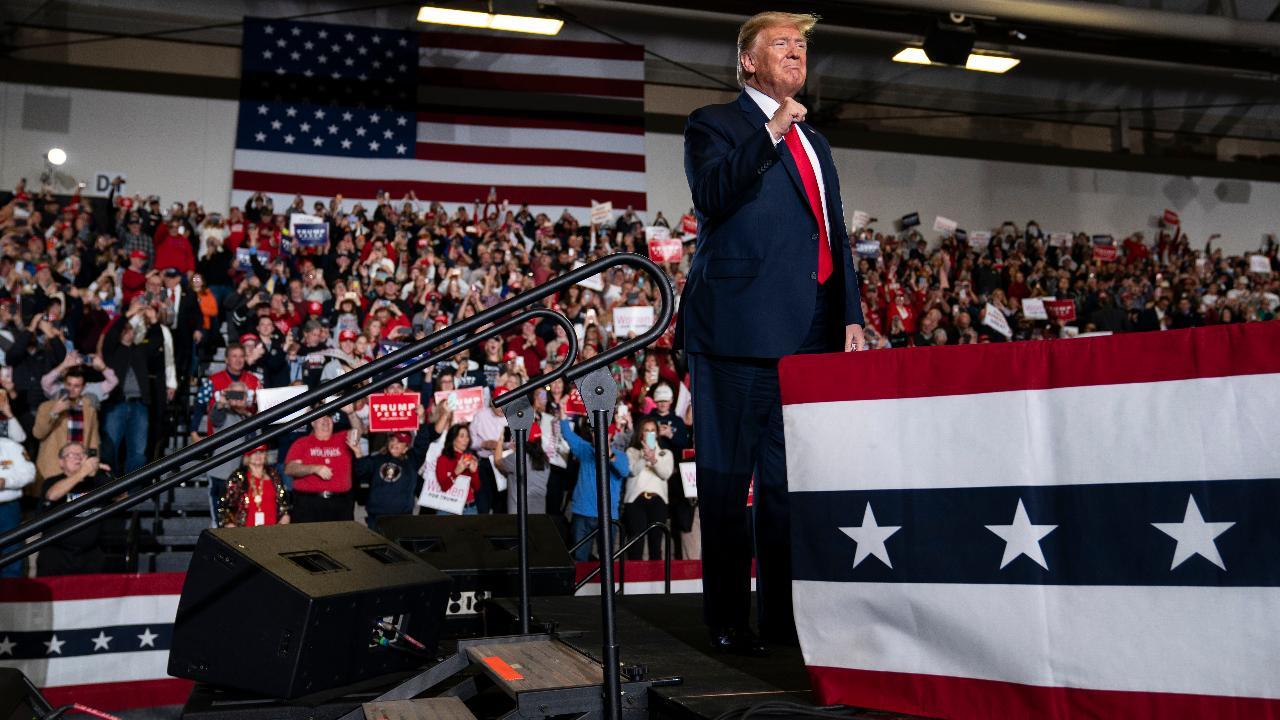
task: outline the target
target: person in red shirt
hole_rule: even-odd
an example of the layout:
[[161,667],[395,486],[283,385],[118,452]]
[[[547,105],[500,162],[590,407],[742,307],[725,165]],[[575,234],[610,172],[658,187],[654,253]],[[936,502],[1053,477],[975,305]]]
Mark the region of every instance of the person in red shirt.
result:
[[130,253],[129,267],[124,271],[121,281],[122,298],[121,307],[128,308],[133,298],[144,292],[146,283],[146,273],[145,269],[148,258],[146,251],[135,250]]
[[267,465],[268,446],[260,445],[246,452],[243,465],[227,480],[227,487],[218,504],[218,522],[221,527],[252,526],[287,524],[291,521],[284,485],[274,468]]
[[353,416],[352,429],[335,433],[333,417],[326,415],[311,421],[312,432],[295,441],[290,447],[286,457],[285,472],[293,477],[294,503],[291,513],[292,522],[349,521],[354,519],[354,505],[351,491],[353,459],[360,456],[358,423]]
[[468,451],[471,443],[470,431],[466,424],[459,424],[451,427],[447,433],[443,449],[436,463],[436,479],[442,491],[448,492],[453,486],[456,479],[461,476],[467,476],[471,479],[463,514],[470,515],[478,514],[475,498],[475,492],[478,479],[478,459]]
[[547,357],[546,343],[536,335],[536,321],[530,320],[522,325],[521,334],[509,339],[506,346],[508,351],[514,351],[524,357],[524,366],[531,374],[536,375],[542,367],[543,361]]
[[195,267],[195,259],[190,240],[187,235],[187,227],[181,221],[173,220],[168,225],[162,224],[157,228],[154,237],[156,259],[155,268],[161,270],[172,268],[176,269],[184,275],[193,272]]

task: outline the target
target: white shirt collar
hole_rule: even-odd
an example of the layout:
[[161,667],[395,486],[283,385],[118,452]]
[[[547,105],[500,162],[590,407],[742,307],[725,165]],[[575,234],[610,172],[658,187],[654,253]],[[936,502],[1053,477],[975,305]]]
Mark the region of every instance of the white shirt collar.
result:
[[767,119],[772,117],[780,105],[780,103],[759,90],[747,84],[744,89],[748,95],[764,113]]

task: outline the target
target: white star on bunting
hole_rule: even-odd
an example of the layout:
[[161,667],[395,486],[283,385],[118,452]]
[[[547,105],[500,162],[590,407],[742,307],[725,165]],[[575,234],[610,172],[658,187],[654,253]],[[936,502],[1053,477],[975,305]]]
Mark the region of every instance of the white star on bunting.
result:
[[857,545],[854,561],[852,567],[856,568],[866,558],[873,556],[883,562],[887,567],[892,568],[892,564],[885,544],[886,540],[900,530],[902,526],[878,526],[871,504],[868,502],[865,508],[861,526],[851,527],[839,527],[840,531],[855,541]]
[[295,140],[295,136],[291,134],[286,134],[284,137],[284,142],[287,144],[293,144]]
[[356,132],[357,136],[363,137],[366,133],[366,129],[362,126],[356,128]]
[[376,140],[370,142],[369,147],[371,151],[377,151],[379,148],[379,144]]
[[16,643],[10,640],[10,638],[6,635],[0,641],[0,656],[8,655],[12,656],[14,647],[16,646]]
[[296,108],[291,106],[286,109],[286,114],[288,117],[292,117],[296,116],[297,112]]
[[259,115],[265,115],[269,112],[267,106],[263,105],[259,105],[257,109]]
[[300,124],[300,130],[305,133],[310,132],[311,127],[309,123],[305,122]]
[[408,120],[406,116],[401,116],[397,118],[397,124],[401,126],[405,126]]
[[158,636],[158,634],[152,633],[148,627],[144,629],[144,633],[137,636],[140,641],[140,647],[150,647],[155,648],[155,640]]
[[322,109],[317,109],[314,114],[315,118],[319,120],[324,119],[325,115],[325,111]]
[[403,144],[399,144],[395,146],[397,154],[405,154],[407,147]]
[[1157,529],[1176,540],[1176,545],[1170,569],[1171,571],[1194,555],[1199,555],[1225,571],[1225,565],[1216,546],[1216,538],[1237,523],[1233,522],[1206,522],[1203,517],[1193,496],[1189,495],[1183,519],[1181,523],[1151,523]]
[[99,636],[91,639],[94,644],[94,651],[103,650],[109,650],[109,644],[113,638],[112,636],[106,636],[104,631],[100,630]]
[[351,145],[351,141],[348,139],[342,139],[340,144],[343,149],[350,149]]
[[62,654],[62,646],[66,644],[66,641],[59,640],[54,633],[49,641],[45,641],[44,643],[47,649],[45,654]]
[[323,137],[317,135],[313,139],[313,146],[318,147],[322,145],[324,140]]
[[1019,499],[1011,525],[987,525],[986,528],[1004,540],[1006,544],[1000,567],[1002,569],[1019,556],[1025,555],[1046,570],[1049,570],[1039,544],[1040,540],[1056,529],[1057,525],[1031,525],[1023,501]]
[[282,126],[282,122],[278,120],[274,120],[270,123],[273,130],[280,130]]
[[266,134],[262,132],[256,132],[255,135],[255,140],[258,142],[265,142]]

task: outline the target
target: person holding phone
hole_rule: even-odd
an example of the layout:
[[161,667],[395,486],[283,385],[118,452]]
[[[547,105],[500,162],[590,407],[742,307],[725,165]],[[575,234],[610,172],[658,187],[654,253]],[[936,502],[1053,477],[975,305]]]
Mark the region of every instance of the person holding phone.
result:
[[468,424],[459,424],[451,426],[445,437],[444,446],[435,466],[436,480],[442,491],[448,492],[460,477],[468,477],[470,481],[463,512],[464,516],[480,514],[476,502],[476,490],[479,462],[475,455],[470,452],[471,436]]
[[290,446],[286,458],[285,473],[293,477],[293,522],[354,520],[353,479],[353,461],[362,455],[360,444],[359,420],[352,409],[348,414],[352,429],[336,433],[333,415],[324,415],[311,422],[312,432],[298,439]]
[[[78,368],[71,368],[64,373],[63,379],[64,391],[59,397],[41,403],[37,410],[32,434],[40,443],[37,459],[37,470],[41,478],[48,478],[61,472],[60,451],[71,442],[96,452],[100,444],[98,409],[91,403],[86,401],[83,394],[86,386],[86,381],[83,371]],[[38,489],[42,489],[44,485],[37,484]]]
[[[668,519],[668,480],[676,467],[673,453],[659,445],[659,429],[657,420],[646,418],[639,422],[627,452],[630,472],[625,484],[624,495],[623,522],[629,536],[636,537],[654,523],[666,523]],[[647,540],[648,560],[662,559],[662,536],[658,533],[650,533]],[[628,550],[628,560],[643,560],[644,545],[638,544]]]
[[[110,482],[109,466],[100,463],[95,450],[88,449],[82,442],[71,441],[58,448],[56,455],[58,471],[46,476],[42,497],[45,510],[69,502]],[[97,573],[106,572],[106,559],[99,542],[103,524],[95,523],[62,538],[41,549],[37,559],[37,574],[41,576]]]

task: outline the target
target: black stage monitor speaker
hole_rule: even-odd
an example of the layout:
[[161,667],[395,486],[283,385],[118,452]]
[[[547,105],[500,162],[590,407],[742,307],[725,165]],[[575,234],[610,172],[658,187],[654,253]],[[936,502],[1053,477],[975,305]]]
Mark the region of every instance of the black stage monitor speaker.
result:
[[0,668],[0,720],[32,720],[46,717],[54,710],[45,700],[39,691],[21,671],[13,668]]
[[[383,535],[454,578],[456,592],[483,592],[490,596],[515,597],[519,591],[517,535],[517,517],[513,515],[454,516],[450,515],[397,515],[378,518],[377,528]],[[530,588],[531,595],[572,595],[575,581],[575,566],[552,518],[544,513],[528,517]]]
[[[416,668],[433,653],[442,625],[451,583],[447,575],[354,521],[207,530],[200,536],[187,573],[176,616],[168,672],[174,676],[285,699],[345,686],[368,678]],[[426,646],[422,653],[403,634]]]

